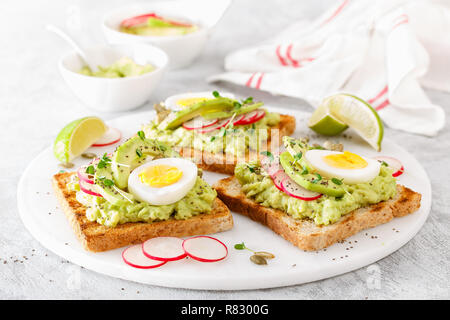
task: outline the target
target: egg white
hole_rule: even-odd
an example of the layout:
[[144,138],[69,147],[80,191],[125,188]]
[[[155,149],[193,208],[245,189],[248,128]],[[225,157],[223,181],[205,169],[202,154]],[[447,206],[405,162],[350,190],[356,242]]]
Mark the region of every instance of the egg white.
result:
[[[164,103],[166,107],[166,108],[177,111],[183,109],[183,107],[177,104],[177,101],[186,99],[195,98],[214,98],[212,91],[208,91],[210,92],[201,92],[183,93],[171,96],[166,99]],[[234,99],[234,95],[230,93],[220,93],[221,96],[229,98]]]
[[[182,199],[195,185],[198,171],[197,166],[192,162],[188,160],[180,158],[163,158],[159,159],[153,160],[142,165],[133,170],[128,179],[128,190],[139,200],[154,205],[166,205],[174,203]],[[148,186],[140,181],[139,174],[147,168],[156,165],[165,165],[177,167],[182,173],[182,177],[176,182],[170,185],[159,188]]]
[[309,165],[315,169],[319,173],[323,176],[329,178],[334,178],[343,179],[343,182],[347,184],[353,184],[370,182],[379,175],[381,164],[377,160],[361,157],[367,162],[367,166],[365,168],[355,169],[350,169],[336,168],[329,165],[323,160],[323,157],[332,154],[344,154],[342,152],[323,150],[310,150],[305,153],[305,158]]

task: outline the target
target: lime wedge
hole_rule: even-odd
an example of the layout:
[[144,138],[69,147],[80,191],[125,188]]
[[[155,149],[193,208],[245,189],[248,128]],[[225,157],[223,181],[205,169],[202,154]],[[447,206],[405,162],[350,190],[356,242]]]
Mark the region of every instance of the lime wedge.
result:
[[322,103],[315,111],[310,118],[308,125],[311,129],[320,134],[328,136],[332,136],[340,134],[349,127],[344,123],[339,120],[331,114],[327,105]]
[[54,155],[60,162],[67,163],[84,152],[88,148],[107,131],[107,127],[103,121],[97,117],[85,117],[73,121],[65,126],[59,133],[56,138],[53,147]]
[[[309,126],[318,133],[322,133],[312,127],[311,125],[317,126],[318,123],[324,122],[323,127],[327,124],[335,129],[329,129],[330,132],[338,132],[337,127],[337,123],[341,123],[341,133],[344,124],[353,129],[377,151],[381,151],[381,143],[383,138],[384,130],[383,124],[376,110],[367,102],[353,95],[341,93],[331,96],[324,99],[321,104],[313,114],[310,119]],[[319,130],[327,131],[320,126]]]

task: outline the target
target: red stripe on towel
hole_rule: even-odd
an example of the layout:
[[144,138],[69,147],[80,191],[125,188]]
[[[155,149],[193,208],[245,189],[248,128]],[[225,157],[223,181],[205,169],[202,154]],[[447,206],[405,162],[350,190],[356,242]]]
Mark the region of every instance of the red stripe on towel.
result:
[[260,86],[263,78],[265,74],[266,73],[261,73],[260,77],[258,79],[255,87],[256,89],[260,89]]
[[390,104],[390,101],[387,99],[384,101],[374,109],[378,111],[384,109],[386,107]]
[[409,18],[408,15],[404,14],[403,14],[399,16],[394,20],[394,24],[396,20],[397,21],[398,21],[392,28],[392,30],[403,24],[405,24],[409,22]]
[[349,0],[344,0],[341,4],[331,16],[324,21],[321,25],[322,26],[328,23],[334,19],[335,17],[339,15],[344,8],[349,2]]
[[299,61],[293,58],[292,59],[291,53],[291,49],[292,51],[293,44],[290,44],[287,49],[286,54],[287,58],[291,61],[293,67],[300,67],[300,65]]
[[253,73],[246,83],[245,85],[248,87],[251,87],[251,84],[253,79],[256,74],[257,73]]
[[377,100],[382,96],[388,92],[388,86],[386,85],[376,96],[369,100],[368,99],[369,104],[371,104]]
[[280,62],[283,66],[287,66],[289,64],[286,61],[281,55],[280,51],[281,45],[278,45],[276,49],[276,54]]

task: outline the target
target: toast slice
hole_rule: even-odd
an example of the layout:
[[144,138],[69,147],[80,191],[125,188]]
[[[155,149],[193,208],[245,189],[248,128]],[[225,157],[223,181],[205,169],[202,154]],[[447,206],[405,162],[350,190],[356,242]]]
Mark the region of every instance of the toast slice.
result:
[[181,237],[205,234],[210,234],[230,230],[233,226],[233,219],[229,210],[220,199],[216,198],[213,207],[213,211],[208,214],[201,214],[185,220],[178,220],[171,218],[170,220],[148,223],[125,223],[112,228],[88,220],[85,214],[86,208],[76,200],[76,192],[67,189],[67,184],[74,173],[59,173],[54,175],[52,182],[55,193],[60,203],[65,214],[78,238],[86,250],[96,252],[106,251],[133,244],[141,243],[150,238],[162,236],[168,236]]
[[[258,156],[257,152],[252,151],[246,154],[245,159],[239,159],[238,157],[227,155],[223,153],[215,153],[198,151],[191,148],[182,148],[177,150],[182,156],[192,158],[199,168],[209,171],[232,175],[234,174],[235,167],[238,161],[247,161],[250,159],[256,159]],[[275,126],[270,128],[269,133],[269,139],[267,143],[267,148],[269,151],[272,143],[272,138],[277,140],[278,145],[282,145],[282,136],[290,135],[295,131],[296,125],[295,119],[293,116],[285,115],[280,115],[280,122]],[[275,135],[274,130],[278,130]]]
[[299,248],[308,251],[320,250],[355,234],[362,230],[386,223],[396,217],[401,217],[420,209],[421,194],[415,192],[408,188],[401,185],[397,185],[398,194],[395,198],[355,210],[345,215],[338,222],[324,226],[318,226],[310,219],[297,220],[282,211],[262,206],[246,196],[242,191],[241,186],[237,179],[233,176],[219,181],[213,186],[216,190],[220,199],[227,205],[229,209],[246,216],[265,225]]

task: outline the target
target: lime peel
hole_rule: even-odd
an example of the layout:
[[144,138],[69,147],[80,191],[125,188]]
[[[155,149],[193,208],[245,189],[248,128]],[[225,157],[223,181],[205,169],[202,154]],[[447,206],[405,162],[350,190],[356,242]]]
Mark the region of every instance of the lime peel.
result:
[[90,116],[75,120],[66,125],[59,133],[56,138],[53,145],[54,156],[63,163],[67,163],[84,152],[88,148],[104,134],[106,133],[107,127],[103,121],[103,120],[97,117]]
[[345,93],[339,93],[325,98],[313,114],[310,119],[308,124],[310,128],[320,134],[327,135],[336,135],[342,132],[348,127],[353,128],[356,132],[359,135],[374,148],[379,152],[381,149],[381,144],[384,133],[384,126],[376,110],[368,103],[362,99],[353,95]]

